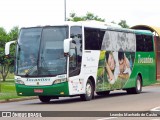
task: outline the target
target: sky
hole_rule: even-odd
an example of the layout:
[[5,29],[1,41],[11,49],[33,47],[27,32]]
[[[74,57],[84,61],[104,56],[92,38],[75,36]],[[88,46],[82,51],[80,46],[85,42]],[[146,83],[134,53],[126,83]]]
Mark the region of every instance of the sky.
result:
[[[104,18],[106,22],[110,22],[114,21],[114,22],[118,23],[122,20],[126,20],[127,23],[130,27],[136,25],[142,24],[155,26],[160,27],[160,1],[158,0],[66,0],[66,13],[66,17],[69,18],[70,13],[76,13],[78,17],[79,16],[84,16],[88,12],[90,12],[100,17],[100,18]],[[65,12],[64,6],[64,2],[65,0],[1,0],[0,3],[0,27],[4,27],[8,32],[14,26],[24,27],[42,25],[53,25],[54,23],[64,21],[65,17],[64,10]]]

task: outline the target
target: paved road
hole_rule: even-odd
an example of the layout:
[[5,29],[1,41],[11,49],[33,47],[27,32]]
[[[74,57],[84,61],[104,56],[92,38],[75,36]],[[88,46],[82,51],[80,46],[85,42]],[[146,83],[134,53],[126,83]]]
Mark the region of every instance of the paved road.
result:
[[[140,94],[128,94],[127,95],[125,91],[116,91],[112,92],[109,96],[104,97],[100,96],[96,96],[94,100],[85,102],[81,101],[79,97],[67,98],[61,98],[58,100],[54,100],[49,103],[45,104],[40,102],[38,99],[15,102],[5,103],[0,103],[0,111],[145,111],[149,111],[152,109],[157,108],[154,110],[159,110],[160,113],[160,86],[148,86],[150,87],[145,87],[143,88],[143,92]],[[115,120],[129,120],[127,119],[134,120],[160,120],[160,118],[156,117],[127,117],[127,118],[114,116],[110,117],[104,117],[106,116],[102,117],[84,117],[86,118],[80,117],[71,117],[59,118],[61,117],[53,118],[47,118],[54,120],[54,119],[59,120],[85,120],[83,119],[92,120],[106,120],[110,119]],[[33,118],[33,120],[40,120],[45,118]],[[93,112],[87,114],[89,114],[96,114]],[[21,118],[13,118],[17,120]],[[77,114],[73,112],[73,115]]]

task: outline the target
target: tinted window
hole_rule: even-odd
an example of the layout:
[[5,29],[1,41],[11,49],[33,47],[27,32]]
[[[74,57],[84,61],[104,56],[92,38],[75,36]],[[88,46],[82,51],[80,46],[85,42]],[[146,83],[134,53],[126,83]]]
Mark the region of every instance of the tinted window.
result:
[[101,48],[103,38],[105,31],[102,31],[98,29],[89,28],[85,28],[84,30],[85,38],[85,49],[88,50],[100,50]]
[[153,37],[148,35],[136,35],[136,50],[138,51],[145,52],[149,52],[153,51]]
[[82,28],[78,26],[75,26],[71,27],[70,33],[70,37],[73,39],[72,44],[70,51],[70,55],[71,55],[69,59],[70,63],[69,71],[69,75],[70,77],[73,76],[78,75],[80,72],[82,57]]

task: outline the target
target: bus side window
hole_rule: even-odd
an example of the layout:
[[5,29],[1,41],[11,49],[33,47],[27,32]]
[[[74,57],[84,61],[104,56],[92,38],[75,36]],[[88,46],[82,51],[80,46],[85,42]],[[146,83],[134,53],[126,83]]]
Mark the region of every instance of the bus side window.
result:
[[98,41],[99,43],[98,38],[98,29],[86,28],[84,29],[85,33],[84,32],[85,36],[85,49],[88,50],[100,50],[100,47]]
[[76,68],[77,64],[77,56],[76,58],[77,55],[76,48],[71,48],[70,51],[70,59],[69,64],[70,70],[74,70]]
[[136,51],[139,52],[145,51],[144,48],[145,50],[144,44],[144,40],[142,35],[136,35]]
[[137,52],[149,52],[153,51],[153,37],[150,35],[136,35],[136,46],[137,44],[136,48]]
[[87,26],[84,30],[85,34],[84,32],[85,36],[85,49],[88,50],[101,50],[102,43],[105,32],[105,30],[92,28],[87,28]]
[[144,36],[145,42],[145,51],[148,52],[152,52],[153,50],[153,37],[148,35],[146,35]]
[[72,26],[70,32],[70,36],[73,40],[72,41],[72,46],[74,47],[71,47],[70,52],[69,65],[70,63],[69,68],[69,76],[72,77],[70,76],[75,76],[80,74],[80,71],[82,59],[82,27],[78,26]]

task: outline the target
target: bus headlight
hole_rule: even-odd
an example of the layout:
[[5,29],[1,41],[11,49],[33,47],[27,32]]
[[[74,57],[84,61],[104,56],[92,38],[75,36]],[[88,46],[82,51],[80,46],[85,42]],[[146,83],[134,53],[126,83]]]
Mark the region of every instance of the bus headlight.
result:
[[15,80],[15,83],[18,84],[23,84],[25,83],[21,80]]
[[68,80],[65,78],[63,79],[58,79],[53,82],[53,84],[58,84],[59,83],[66,82]]

